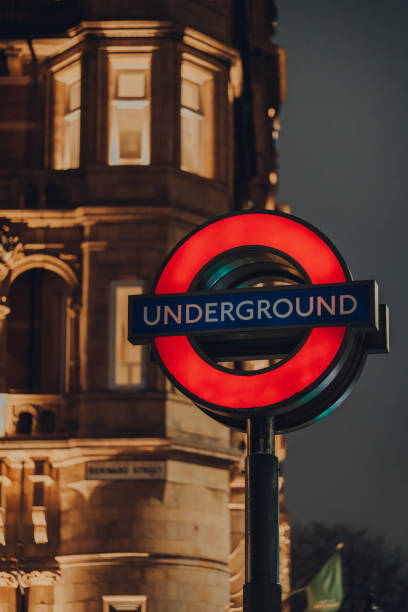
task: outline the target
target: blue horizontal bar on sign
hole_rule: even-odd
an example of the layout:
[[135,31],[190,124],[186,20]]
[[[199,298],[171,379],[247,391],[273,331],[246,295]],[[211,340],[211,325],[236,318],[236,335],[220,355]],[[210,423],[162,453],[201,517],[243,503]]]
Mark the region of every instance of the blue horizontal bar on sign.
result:
[[135,344],[147,342],[153,337],[176,335],[211,333],[230,331],[245,331],[278,328],[352,325],[373,328],[378,328],[378,289],[375,281],[359,281],[341,284],[272,287],[176,294],[144,295],[129,296],[129,322],[128,339]]

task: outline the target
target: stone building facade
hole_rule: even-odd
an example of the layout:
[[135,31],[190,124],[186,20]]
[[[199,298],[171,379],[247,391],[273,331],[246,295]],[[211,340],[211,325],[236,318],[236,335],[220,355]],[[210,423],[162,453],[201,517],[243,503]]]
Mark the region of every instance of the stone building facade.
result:
[[[244,573],[244,489],[243,470],[244,435],[217,424],[175,391],[152,361],[148,350],[126,342],[126,296],[147,290],[163,258],[185,233],[208,218],[236,209],[274,209],[277,178],[275,142],[279,131],[278,113],[284,94],[284,56],[272,41],[276,16],[271,0],[177,0],[108,1],[104,0],[6,0],[0,8],[0,282],[0,612],[110,612],[118,609],[152,612],[217,612],[241,610]],[[282,504],[281,523],[281,572],[284,595],[289,589],[289,524]],[[285,442],[278,438],[278,455],[284,459]]]

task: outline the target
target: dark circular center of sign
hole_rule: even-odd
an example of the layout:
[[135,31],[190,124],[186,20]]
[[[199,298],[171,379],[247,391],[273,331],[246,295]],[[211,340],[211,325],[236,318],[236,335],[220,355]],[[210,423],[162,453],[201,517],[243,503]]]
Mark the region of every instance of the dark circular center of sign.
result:
[[[210,261],[194,279],[190,287],[190,291],[209,291],[266,287],[274,287],[310,283],[310,279],[299,263],[279,251],[264,246],[249,246],[226,251]],[[208,361],[216,367],[236,372],[257,373],[276,367],[281,361],[291,356],[305,340],[310,331],[305,329],[272,329],[267,331],[231,332],[191,336],[190,340],[196,350]],[[282,303],[277,305],[276,316],[286,316],[289,305]]]

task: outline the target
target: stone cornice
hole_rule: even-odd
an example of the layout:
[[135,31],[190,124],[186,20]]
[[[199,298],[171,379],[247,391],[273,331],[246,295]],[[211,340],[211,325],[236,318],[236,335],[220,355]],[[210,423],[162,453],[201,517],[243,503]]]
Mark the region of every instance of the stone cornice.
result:
[[127,552],[122,552],[101,553],[91,554],[65,555],[55,556],[61,568],[70,567],[81,567],[101,565],[119,565],[140,564],[144,566],[152,564],[156,566],[159,565],[172,565],[196,568],[208,568],[225,573],[229,573],[228,564],[215,559],[199,557],[193,557],[182,555],[177,555],[142,552]]
[[59,468],[88,462],[94,460],[104,461],[109,460],[136,459],[147,455],[151,458],[187,461],[191,461],[222,468],[226,468],[236,463],[241,457],[240,451],[214,444],[191,442],[185,439],[167,438],[95,438],[43,439],[10,439],[6,438],[2,440],[0,451],[0,458],[13,457],[13,464],[38,458],[48,458],[54,467]]
[[[147,41],[151,42],[165,38],[180,40],[187,46],[195,50],[203,52],[217,59],[234,63],[238,57],[238,52],[233,48],[192,28],[186,28],[174,22],[154,20],[104,20],[84,21],[66,31],[66,35],[44,38],[34,38],[32,42],[37,57],[41,60],[51,59],[71,49],[90,37],[101,40],[104,45],[103,41],[133,39],[135,43]],[[22,39],[15,39],[11,42],[19,51],[22,57],[30,57],[31,53],[26,40]]]
[[194,225],[201,223],[207,219],[203,216],[170,206],[161,206],[151,205],[149,206],[82,206],[70,211],[9,209],[2,211],[2,215],[14,223],[25,223],[29,228],[60,227],[90,226],[99,223],[127,223],[133,221],[162,218],[170,221],[176,219]]

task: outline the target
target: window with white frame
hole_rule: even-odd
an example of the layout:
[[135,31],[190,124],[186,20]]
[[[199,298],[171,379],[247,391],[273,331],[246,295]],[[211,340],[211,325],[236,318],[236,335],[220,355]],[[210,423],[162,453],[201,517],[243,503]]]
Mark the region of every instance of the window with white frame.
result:
[[126,595],[124,596],[103,596],[103,612],[113,612],[125,610],[129,611],[138,612],[147,612],[147,596],[138,596]]
[[122,282],[120,281],[112,283],[111,289],[111,324],[110,369],[110,388],[131,388],[143,386],[143,350],[142,346],[136,346],[130,343],[127,338],[128,332],[128,299],[129,295],[141,294],[143,291],[141,283],[131,282]]
[[213,75],[211,71],[183,58],[181,69],[181,86],[180,127],[180,161],[181,169],[189,172],[208,177],[213,176],[213,146],[214,84]]
[[79,166],[80,152],[80,113],[81,91],[81,86],[80,79],[66,85],[65,90],[66,97],[65,101],[64,124],[64,168],[75,168]]
[[119,53],[109,55],[109,164],[114,165],[120,164],[127,165],[146,165],[150,163],[150,68],[151,58],[149,54]]
[[53,149],[53,164],[56,169],[65,169],[78,168],[80,163],[80,135],[81,113],[81,68],[79,60],[61,69],[54,73],[54,120]]

